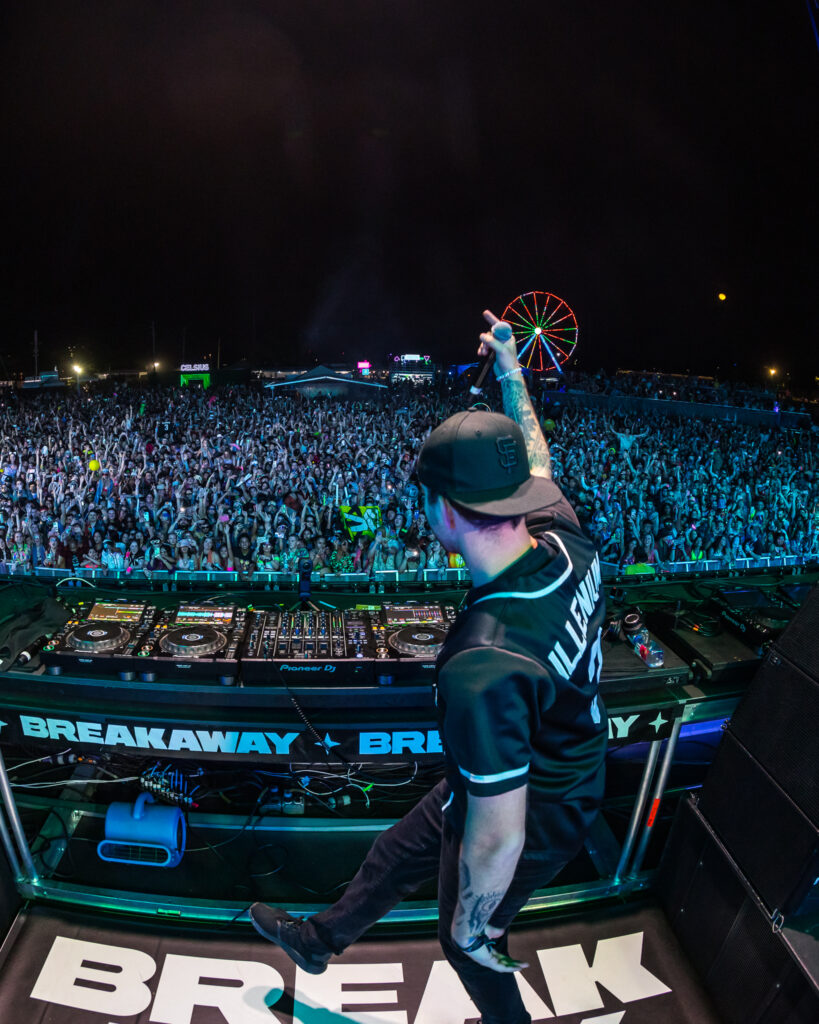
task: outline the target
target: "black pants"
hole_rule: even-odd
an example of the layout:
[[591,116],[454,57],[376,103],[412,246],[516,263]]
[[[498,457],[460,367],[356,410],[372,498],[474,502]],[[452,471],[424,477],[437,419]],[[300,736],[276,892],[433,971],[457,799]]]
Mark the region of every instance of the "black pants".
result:
[[[447,783],[443,780],[401,820],[377,839],[361,867],[341,898],[331,907],[307,919],[303,933],[308,948],[318,953],[341,953],[402,899],[437,874],[438,878],[438,933],[443,950],[482,1016],[483,1024],[530,1024],[531,1019],[523,1005],[514,975],[495,972],[476,963],[464,954],[451,942],[450,929],[458,898],[460,839],[444,820],[441,809],[451,795]],[[506,931],[515,916],[535,890],[546,885],[564,865],[567,860],[527,860],[525,854],[521,859],[510,887],[491,919],[492,926]],[[505,950],[507,938],[505,934],[497,945]]]

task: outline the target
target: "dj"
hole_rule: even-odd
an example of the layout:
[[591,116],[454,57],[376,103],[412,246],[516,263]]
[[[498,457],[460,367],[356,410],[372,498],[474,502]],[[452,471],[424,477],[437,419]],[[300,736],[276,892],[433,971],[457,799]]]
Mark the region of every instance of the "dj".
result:
[[380,836],[337,904],[300,922],[278,908],[256,903],[249,912],[255,928],[308,972],[318,973],[406,895],[438,873],[440,944],[482,1016],[483,1024],[523,1024],[530,1021],[511,973],[527,965],[508,957],[508,926],[535,889],[545,886],[579,851],[602,801],[607,730],[606,713],[598,696],[604,607],[597,554],[551,476],[549,451],[528,395],[508,326],[485,313],[494,328],[481,336],[480,354],[493,350],[507,416],[472,409],[452,416],[428,435],[416,466],[430,526],[447,550],[462,553],[474,583],[437,659],[437,704],[447,763],[446,777],[397,824]]

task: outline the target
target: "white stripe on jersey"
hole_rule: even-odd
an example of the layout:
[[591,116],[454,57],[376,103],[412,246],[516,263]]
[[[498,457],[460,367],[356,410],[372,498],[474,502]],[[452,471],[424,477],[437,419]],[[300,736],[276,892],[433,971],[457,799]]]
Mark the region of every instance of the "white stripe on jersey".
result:
[[529,762],[521,768],[511,770],[491,775],[487,775],[483,776],[470,773],[459,766],[459,770],[462,775],[470,781],[482,784],[489,784],[502,781],[523,775],[529,771]]
[[500,598],[537,599],[547,595],[561,586],[569,577],[573,571],[573,564],[564,544],[557,534],[551,532],[542,534],[553,538],[560,548],[568,563],[567,567],[558,579],[540,590],[533,592],[499,592],[488,594],[476,600],[468,607],[472,607],[486,600]]

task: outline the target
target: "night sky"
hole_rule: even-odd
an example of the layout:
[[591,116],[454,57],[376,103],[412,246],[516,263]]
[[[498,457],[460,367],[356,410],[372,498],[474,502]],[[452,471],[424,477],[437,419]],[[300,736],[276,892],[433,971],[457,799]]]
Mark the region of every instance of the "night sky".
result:
[[152,357],[151,322],[156,324],[158,360],[174,363],[215,357],[219,337],[223,361],[273,365],[372,359],[407,350],[461,363],[471,358],[485,305],[499,311],[520,292],[552,291],[572,305],[580,322],[579,368],[652,367],[761,379],[765,366],[817,375],[817,225],[819,53],[805,0],[783,0],[764,6],[706,0],[672,4],[578,0],[427,0],[292,0],[288,3],[124,0],[35,2],[6,5],[0,25],[0,72],[3,88],[3,298],[0,310],[0,347],[7,370],[33,372],[32,331],[39,330],[42,368],[79,359],[96,369],[145,367]]

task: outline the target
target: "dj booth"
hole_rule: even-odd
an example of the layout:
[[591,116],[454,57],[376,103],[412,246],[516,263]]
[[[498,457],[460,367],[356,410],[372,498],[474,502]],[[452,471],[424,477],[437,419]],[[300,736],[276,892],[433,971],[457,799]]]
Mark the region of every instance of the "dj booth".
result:
[[[467,591],[443,583],[415,590],[322,587],[307,600],[294,590],[222,591],[86,587],[30,590],[0,622],[32,617],[36,639],[18,653],[11,644],[0,677],[0,795],[0,837],[20,898],[180,919],[232,920],[257,898],[306,912],[329,903],[350,877],[373,840],[441,777],[442,757],[432,686],[435,655]],[[530,902],[526,912],[626,894],[646,887],[662,848],[671,807],[701,780],[724,720],[816,579],[779,570],[776,574],[702,580],[614,580],[607,589],[609,619],[601,687],[609,714],[609,778],[605,807],[581,856]],[[434,890],[425,888],[391,914],[386,924],[434,918]],[[637,613],[645,644],[630,641],[623,623]],[[10,581],[0,599],[16,593]]]

